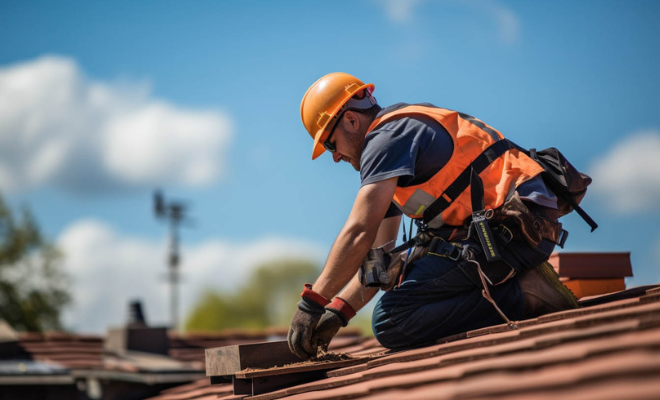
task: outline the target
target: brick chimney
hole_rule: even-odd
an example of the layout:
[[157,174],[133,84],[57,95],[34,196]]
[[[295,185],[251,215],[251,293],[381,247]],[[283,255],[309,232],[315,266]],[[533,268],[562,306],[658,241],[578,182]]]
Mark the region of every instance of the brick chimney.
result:
[[168,327],[150,327],[147,323],[141,302],[137,300],[129,302],[128,320],[126,326],[119,328],[113,328],[109,329],[104,346],[105,350],[121,354],[129,351],[133,351],[167,355],[169,348],[169,339],[167,333]]

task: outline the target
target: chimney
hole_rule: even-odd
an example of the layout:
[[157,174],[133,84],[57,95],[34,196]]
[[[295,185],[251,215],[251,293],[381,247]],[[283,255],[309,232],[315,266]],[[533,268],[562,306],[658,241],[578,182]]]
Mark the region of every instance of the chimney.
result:
[[129,303],[129,315],[128,322],[127,326],[136,328],[140,327],[144,328],[147,327],[146,319],[145,318],[142,307],[142,304],[140,300],[134,300]]
[[129,313],[128,322],[125,327],[109,329],[104,346],[105,350],[121,354],[131,351],[142,352],[167,355],[169,348],[169,339],[167,333],[167,327],[149,327],[146,322],[141,301],[136,300],[129,302]]

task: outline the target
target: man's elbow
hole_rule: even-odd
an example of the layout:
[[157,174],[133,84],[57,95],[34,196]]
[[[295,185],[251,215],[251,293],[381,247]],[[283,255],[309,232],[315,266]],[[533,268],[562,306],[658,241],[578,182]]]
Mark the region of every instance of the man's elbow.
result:
[[375,239],[377,232],[377,228],[374,229],[367,224],[360,221],[348,221],[344,228],[343,232],[350,240],[354,245],[371,245]]

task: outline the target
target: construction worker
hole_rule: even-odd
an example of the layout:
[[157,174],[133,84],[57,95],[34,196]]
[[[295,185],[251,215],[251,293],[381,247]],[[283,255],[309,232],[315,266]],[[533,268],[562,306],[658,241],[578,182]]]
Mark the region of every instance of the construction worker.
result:
[[[577,307],[577,299],[558,280],[555,273],[546,261],[556,245],[563,240],[556,197],[541,177],[542,167],[493,128],[468,115],[426,104],[398,104],[382,109],[373,96],[374,86],[345,73],[332,73],[321,78],[306,91],[301,104],[301,120],[314,141],[312,160],[328,150],[336,163],[344,160],[360,172],[361,184],[350,215],[334,243],[322,272],[313,285],[306,284],[291,323],[288,338],[290,350],[304,359],[316,356],[319,348],[325,350],[333,337],[382,288],[387,290],[375,307],[372,319],[374,335],[383,346],[393,349],[429,345],[446,336],[507,321],[514,328],[513,321]],[[403,213],[417,221],[418,234],[405,245],[393,250]]]

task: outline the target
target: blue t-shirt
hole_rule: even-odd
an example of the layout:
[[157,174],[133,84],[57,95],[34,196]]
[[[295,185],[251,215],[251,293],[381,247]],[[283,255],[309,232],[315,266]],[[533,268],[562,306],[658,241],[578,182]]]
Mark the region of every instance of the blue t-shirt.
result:
[[[367,135],[364,142],[360,163],[361,186],[398,176],[398,186],[407,187],[424,183],[444,167],[453,153],[453,141],[445,128],[434,119],[421,115],[411,117],[405,117],[387,122]],[[557,198],[546,186],[541,177],[538,176],[518,186],[517,191],[521,198],[549,208],[557,209]],[[408,104],[399,103],[382,110],[379,115],[396,110]],[[402,214],[393,204],[387,212],[386,217]]]

